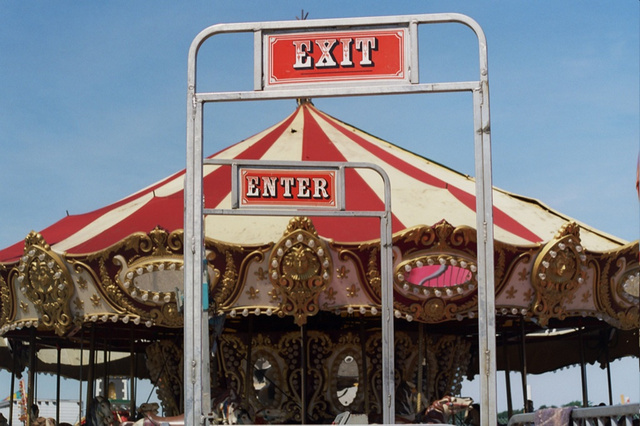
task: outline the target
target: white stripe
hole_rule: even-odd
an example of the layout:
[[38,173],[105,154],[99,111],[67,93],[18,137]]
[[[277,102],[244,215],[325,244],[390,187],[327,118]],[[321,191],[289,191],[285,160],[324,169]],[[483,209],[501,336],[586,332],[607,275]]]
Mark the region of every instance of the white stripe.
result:
[[[78,231],[53,246],[57,252],[65,252],[93,238],[106,230],[117,226],[123,220],[133,214],[147,203],[154,198],[152,192],[136,199],[132,202],[123,205],[104,214]],[[139,230],[146,232],[151,230]]]

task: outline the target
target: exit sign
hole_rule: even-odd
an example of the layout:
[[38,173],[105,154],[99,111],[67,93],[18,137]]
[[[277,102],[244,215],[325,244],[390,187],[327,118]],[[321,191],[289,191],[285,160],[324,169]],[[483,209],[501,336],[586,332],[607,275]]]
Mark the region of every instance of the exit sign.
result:
[[264,88],[309,83],[372,82],[372,81],[407,82],[409,74],[407,60],[407,29],[403,28],[343,31],[333,31],[275,34],[264,35]]

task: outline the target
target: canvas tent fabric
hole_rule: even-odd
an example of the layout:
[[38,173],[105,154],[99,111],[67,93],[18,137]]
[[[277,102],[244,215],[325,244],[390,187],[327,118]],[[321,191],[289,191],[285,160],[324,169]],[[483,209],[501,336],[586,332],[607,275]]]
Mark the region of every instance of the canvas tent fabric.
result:
[[[35,329],[40,346],[55,347],[60,341],[72,346],[94,339],[100,350],[145,353],[149,360],[161,359],[165,342],[171,342],[176,365],[181,365],[179,344],[184,323],[179,307],[183,277],[184,171],[180,171],[108,206],[85,214],[68,216],[0,252],[0,336],[27,342]],[[478,309],[475,198],[475,180],[373,136],[320,111],[311,102],[302,102],[291,115],[265,130],[209,157],[221,159],[373,163],[385,169],[391,181],[393,270],[394,319],[415,336],[416,323],[429,325],[428,334],[454,334],[461,339],[476,334]],[[225,319],[225,326],[243,331],[255,316],[271,332],[285,324],[299,326],[306,323],[362,319],[378,329],[381,311],[378,219],[334,217],[250,217],[214,215],[206,217],[205,228],[211,317]],[[579,223],[533,199],[494,189],[496,322],[503,334],[522,323],[530,330],[552,327],[634,330],[638,328],[638,242],[629,243]],[[345,176],[347,210],[382,210],[382,182],[375,172],[351,169]],[[204,165],[205,207],[221,209],[231,208],[231,169],[227,166]],[[302,255],[310,267],[303,271],[284,264],[289,255]],[[576,361],[574,356],[539,365],[540,370],[557,368]],[[610,352],[613,358],[637,352],[637,346]]]
[[[260,133],[215,154],[209,158],[291,161],[369,162],[381,166],[390,177],[393,220],[393,233],[422,224],[430,225],[444,219],[455,226],[465,225],[475,228],[475,180],[346,124],[322,112],[309,102],[304,102],[287,118]],[[40,232],[55,252],[79,254],[99,251],[136,232],[148,232],[158,226],[171,232],[183,228],[184,186],[184,171],[180,171],[119,201],[95,211],[66,217]],[[510,244],[537,244],[548,240],[571,219],[535,200],[494,188],[493,192],[495,239]],[[289,219],[284,217],[253,217],[250,231],[244,222],[232,217],[206,216],[206,236],[221,241],[231,241],[242,244],[254,244],[278,240]],[[372,171],[350,169],[346,175],[346,209],[351,210],[380,210],[384,207],[382,181]],[[318,217],[312,221],[321,236],[337,241],[350,242],[371,240],[379,237],[377,219],[366,218],[344,225],[348,218]],[[205,165],[203,182],[206,208],[231,208],[231,172],[229,167]],[[624,241],[581,224],[582,243],[591,250],[604,251],[624,245]],[[12,263],[22,255],[23,243],[19,242],[0,251],[0,262]]]

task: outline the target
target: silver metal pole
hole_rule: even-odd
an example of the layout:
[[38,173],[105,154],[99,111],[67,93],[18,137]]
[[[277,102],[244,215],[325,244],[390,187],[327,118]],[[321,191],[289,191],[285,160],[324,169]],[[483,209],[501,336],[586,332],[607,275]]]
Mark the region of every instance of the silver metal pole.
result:
[[[469,91],[473,92],[476,171],[476,211],[478,264],[479,334],[481,385],[481,425],[492,426],[497,423],[496,385],[494,264],[490,128],[487,52],[486,38],[480,26],[468,16],[456,14],[432,14],[386,17],[220,24],[209,27],[199,33],[191,44],[188,61],[187,132],[187,170],[185,184],[184,284],[185,288],[185,420],[187,424],[202,422],[203,410],[208,412],[208,395],[203,399],[203,392],[209,392],[208,315],[203,311],[202,287],[204,250],[203,215],[217,213],[203,209],[202,194],[202,106],[207,102],[286,99],[308,97],[351,96],[361,95]],[[260,90],[259,79],[255,74],[254,81],[257,90],[238,92],[196,93],[196,58],[198,49],[206,39],[221,33],[254,32],[322,28],[345,28],[357,26],[384,26],[403,24],[415,30],[419,23],[463,23],[476,33],[479,45],[480,81],[474,82],[419,84],[416,73],[411,73],[411,84],[397,85],[364,85],[332,87],[310,87],[282,90]],[[381,268],[383,367],[383,418],[385,424],[392,424],[395,418],[394,393],[393,276],[391,246],[391,217],[388,209],[381,218]],[[417,68],[417,58],[412,57],[412,65]],[[225,211],[217,214],[233,214]],[[414,32],[411,39],[417,40]]]
[[383,408],[383,424],[395,424],[395,394],[394,353],[395,349],[394,340],[393,290],[392,252],[391,229],[390,198],[387,204],[388,209],[386,213],[381,219],[381,283],[382,305],[382,382]]
[[[475,135],[476,211],[478,274],[478,300],[479,345],[481,412],[481,426],[497,425],[496,355],[495,332],[495,305],[493,216],[490,131],[488,83],[486,79],[486,68],[481,65],[481,75],[483,79],[481,86],[473,92]],[[486,61],[486,55],[481,55]]]
[[202,104],[195,100],[195,66],[197,46],[192,46],[189,57],[187,109],[187,163],[185,179],[184,259],[184,342],[185,424],[195,425],[203,422],[202,414],[210,412],[209,358],[208,327],[208,312],[203,312],[203,293],[202,285],[205,271],[204,266],[205,253],[204,248],[203,204],[202,127]]

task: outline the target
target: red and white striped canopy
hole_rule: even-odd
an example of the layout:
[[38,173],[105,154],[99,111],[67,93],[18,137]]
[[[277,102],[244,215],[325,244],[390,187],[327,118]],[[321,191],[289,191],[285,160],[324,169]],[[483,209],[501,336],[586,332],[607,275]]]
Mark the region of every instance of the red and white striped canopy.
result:
[[[303,102],[288,118],[265,130],[210,157],[228,159],[296,161],[368,162],[381,166],[389,176],[392,190],[393,232],[419,225],[432,225],[444,219],[454,226],[466,225],[475,228],[475,180],[363,132],[320,111],[308,102]],[[183,228],[184,170],[114,203],[89,213],[68,216],[40,232],[55,252],[78,254],[100,251],[136,232],[148,232],[157,226],[172,231]],[[535,200],[493,189],[495,236],[497,240],[516,245],[531,244],[547,241],[570,219]],[[286,229],[289,218],[279,217],[219,216],[207,216],[205,223],[207,237],[238,244],[265,243],[278,240]],[[345,177],[346,209],[351,210],[384,210],[382,181],[373,171],[360,169],[348,169]],[[379,227],[377,218],[349,218],[328,216],[311,218],[320,236],[343,242],[364,241],[379,238]],[[207,208],[231,208],[231,171],[229,167],[206,165],[204,172],[205,203]],[[582,244],[590,250],[602,251],[619,247],[623,241],[581,225]],[[23,254],[23,243],[19,243],[0,251],[0,262],[12,262]]]

